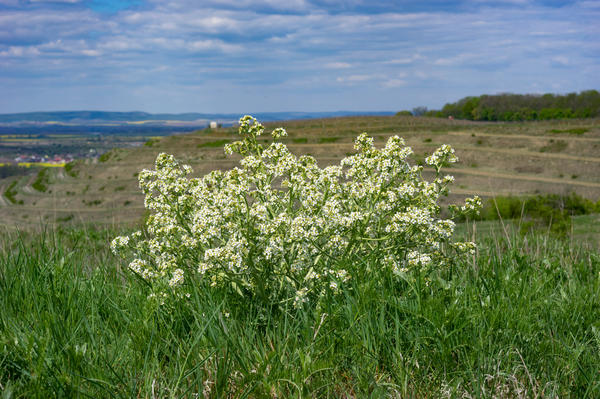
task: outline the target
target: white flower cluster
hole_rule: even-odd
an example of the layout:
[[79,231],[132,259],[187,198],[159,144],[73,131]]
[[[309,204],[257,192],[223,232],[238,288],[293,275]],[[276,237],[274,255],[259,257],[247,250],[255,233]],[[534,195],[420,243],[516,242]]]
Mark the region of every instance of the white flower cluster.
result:
[[[181,164],[170,155],[159,154],[154,170],[143,170],[138,177],[145,196],[145,206],[153,212],[147,220],[146,238],[139,231],[128,237],[116,237],[111,246],[116,253],[133,252],[134,258],[129,267],[153,286],[159,295],[172,291],[183,297],[189,283],[205,281],[212,286],[232,287],[240,294],[279,302],[288,300],[297,306],[330,292],[335,294],[348,281],[365,258],[380,260],[385,270],[395,272],[443,265],[449,257],[446,247],[469,253],[475,249],[474,243],[449,243],[455,226],[452,220],[438,219],[440,209],[437,203],[453,180],[451,176],[439,177],[442,163],[456,161],[453,148],[444,145],[426,160],[439,173],[433,183],[421,179],[422,167],[410,165],[407,159],[413,152],[398,136],[391,137],[383,149],[374,148],[372,137],[363,132],[354,142],[357,153],[342,160],[339,166],[319,167],[312,156],[294,156],[284,144],[275,142],[264,149],[255,139],[264,132],[264,127],[248,115],[239,121],[241,140],[226,146],[225,152],[241,154],[240,166],[224,172],[214,171],[201,178],[188,178],[191,168]],[[468,201],[463,208],[471,211],[482,202],[477,198]],[[274,137],[285,137],[286,131],[280,128],[273,132]]]
[[456,157],[454,149],[448,145],[444,144],[439,148],[430,156],[425,159],[426,164],[431,166],[435,168],[436,172],[440,173],[439,172],[442,166],[447,163],[453,163],[458,162],[458,158]]

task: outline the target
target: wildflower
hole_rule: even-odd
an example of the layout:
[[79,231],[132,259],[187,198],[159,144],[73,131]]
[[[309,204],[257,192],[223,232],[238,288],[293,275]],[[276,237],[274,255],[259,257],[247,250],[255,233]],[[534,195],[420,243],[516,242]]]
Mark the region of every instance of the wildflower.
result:
[[[402,274],[416,268],[426,270],[443,264],[451,255],[444,252],[449,246],[461,255],[475,253],[475,244],[468,242],[451,243],[455,222],[439,217],[438,198],[454,180],[451,176],[440,177],[439,172],[444,164],[458,161],[453,149],[445,144],[425,160],[437,173],[432,183],[421,179],[422,166],[410,165],[408,158],[413,152],[399,136],[390,137],[382,150],[375,147],[373,138],[364,133],[355,140],[356,153],[345,158],[337,165],[320,168],[312,156],[295,157],[283,143],[275,142],[264,148],[255,140],[266,130],[254,117],[244,116],[239,122],[240,141],[225,145],[225,153],[241,155],[240,166],[227,171],[213,171],[201,178],[189,178],[192,169],[176,160],[172,155],[162,153],[157,156],[154,170],[143,170],[139,176],[140,187],[145,195],[144,205],[151,211],[144,234],[139,231],[129,236],[117,237],[111,242],[111,251],[120,254],[131,253],[130,270],[146,280],[161,303],[171,294],[180,299],[189,298],[189,284],[184,284],[187,272],[212,287],[244,286],[244,292],[269,298],[272,293],[283,293],[286,297],[273,299],[280,303],[292,303],[297,306],[322,297],[328,292],[338,293],[363,264],[354,260],[368,258],[378,260],[385,267],[368,272]],[[458,214],[476,212],[482,206],[479,197],[475,197],[452,209]],[[280,127],[271,133],[276,140],[288,134]]]
[[412,251],[408,253],[407,258],[408,264],[411,266],[420,266],[427,265],[431,262],[431,258],[430,255],[426,254],[422,254],[416,251]]
[[116,254],[129,244],[129,237],[127,236],[119,236],[112,240],[110,247],[111,247],[111,251],[115,254]]
[[169,286],[172,287],[176,287],[181,285],[184,281],[184,272],[183,270],[178,268],[173,271],[172,277],[169,282]]
[[272,136],[276,139],[287,136],[287,133],[285,129],[281,128],[277,128],[272,132]]
[[482,206],[482,202],[480,197],[479,196],[475,196],[472,198],[467,198],[465,201],[465,205],[461,206],[461,210],[464,212],[477,212]]

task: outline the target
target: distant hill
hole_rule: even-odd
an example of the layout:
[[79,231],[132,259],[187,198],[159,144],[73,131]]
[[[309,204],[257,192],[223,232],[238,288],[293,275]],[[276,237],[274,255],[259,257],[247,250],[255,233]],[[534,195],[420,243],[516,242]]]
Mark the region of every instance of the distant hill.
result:
[[[210,121],[215,121],[225,124],[232,124],[244,115],[236,113],[191,113],[171,114],[165,113],[155,114],[138,111],[128,112],[94,111],[56,111],[54,112],[37,112],[0,114],[0,124],[8,124],[12,125],[27,124],[63,124],[86,125],[105,124],[109,123],[124,124],[138,123],[149,124],[171,125],[186,124],[204,125]],[[362,115],[367,116],[378,116],[393,115],[393,112],[385,112],[336,111],[334,112],[272,112],[258,113],[252,114],[262,121],[271,121],[305,119]]]
[[[475,194],[485,197],[517,195],[576,193],[595,202],[600,199],[600,119],[498,123],[480,122],[409,116],[365,116],[272,122],[265,125],[269,131],[282,125],[287,131],[289,136],[282,140],[295,155],[310,154],[318,160],[320,166],[339,164],[342,158],[354,152],[354,138],[364,130],[374,137],[375,143],[380,148],[391,135],[401,135],[416,153],[411,158],[412,164],[423,164],[426,157],[442,144],[452,144],[460,161],[443,172],[457,177],[446,202],[455,202]],[[216,169],[226,170],[239,165],[239,158],[224,155],[223,145],[239,138],[234,126],[148,139],[142,146],[116,148],[95,159],[81,159],[66,167],[42,169],[31,175],[0,179],[0,229],[40,225],[40,221],[49,225],[82,222],[115,226],[139,223],[144,214],[143,197],[138,184],[138,173],[145,168],[153,168],[157,155],[162,152],[172,154],[193,168],[196,178]],[[433,170],[427,168],[422,172],[428,178],[432,178]],[[260,141],[266,145],[272,140],[266,134]]]

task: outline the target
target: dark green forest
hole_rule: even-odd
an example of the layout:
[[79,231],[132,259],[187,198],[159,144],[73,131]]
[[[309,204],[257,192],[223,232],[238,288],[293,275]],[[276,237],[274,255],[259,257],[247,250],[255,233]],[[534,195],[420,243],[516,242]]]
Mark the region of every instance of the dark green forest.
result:
[[479,121],[521,121],[580,118],[600,117],[600,93],[596,90],[588,90],[577,93],[571,93],[563,95],[553,94],[511,94],[483,95],[476,97],[466,97],[454,103],[448,103],[440,110],[426,111],[425,116],[449,117]]

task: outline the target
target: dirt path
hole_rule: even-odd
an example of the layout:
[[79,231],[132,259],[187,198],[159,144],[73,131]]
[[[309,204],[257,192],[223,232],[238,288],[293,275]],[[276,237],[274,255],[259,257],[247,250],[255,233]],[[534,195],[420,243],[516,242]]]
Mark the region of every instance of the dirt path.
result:
[[[116,213],[119,212],[119,208],[59,208],[49,207],[27,206],[19,206],[18,209],[24,211],[54,212],[58,212],[65,213],[63,212],[82,213],[91,213],[112,212]],[[131,211],[140,210],[145,210],[144,206],[135,206],[131,205],[126,208]]]
[[461,150],[479,152],[486,152],[501,153],[511,155],[520,155],[526,157],[536,158],[557,159],[571,160],[583,162],[587,162],[600,163],[600,158],[579,156],[574,155],[553,153],[537,152],[513,149],[506,149],[486,147],[465,146],[459,145],[453,145],[451,146],[457,150]]
[[[571,135],[562,135],[558,134],[553,136],[541,135],[534,135],[512,134],[483,133],[468,132],[456,131],[451,132],[447,132],[448,135],[467,136],[472,137],[487,137],[510,138],[535,139],[545,139],[549,140],[554,139],[564,139],[567,141],[596,142],[600,142],[600,138],[578,137],[574,137]],[[471,135],[475,134],[475,136]]]
[[499,191],[483,191],[476,189],[467,189],[453,188],[451,187],[449,191],[450,194],[461,195],[466,195],[470,196],[477,195],[483,197],[495,197],[500,195],[505,196],[512,195],[516,194],[513,192],[497,190]]
[[481,171],[470,169],[452,168],[446,171],[451,174],[462,174],[487,177],[520,180],[566,185],[572,185],[595,188],[600,188],[600,183],[580,181],[570,181],[562,179],[525,175],[520,175],[504,173]]
[[[577,161],[586,162],[600,163],[600,158],[594,157],[589,157],[565,154],[554,153],[538,152],[515,149],[506,149],[481,146],[473,146],[450,144],[456,150],[461,150],[477,152],[489,152],[498,153],[536,158],[557,159],[573,160]],[[354,143],[326,143],[316,144],[305,143],[301,144],[290,144],[289,148],[308,148],[352,146]],[[419,146],[424,146],[436,148],[441,144],[433,143],[420,143]],[[600,139],[596,140],[600,142]]]

